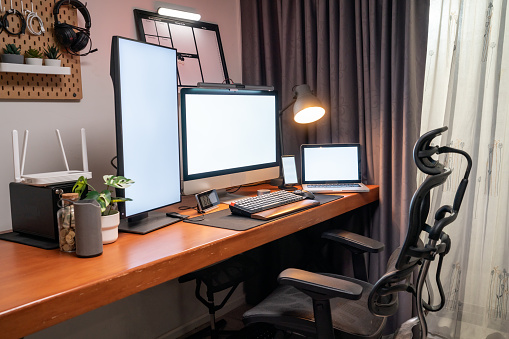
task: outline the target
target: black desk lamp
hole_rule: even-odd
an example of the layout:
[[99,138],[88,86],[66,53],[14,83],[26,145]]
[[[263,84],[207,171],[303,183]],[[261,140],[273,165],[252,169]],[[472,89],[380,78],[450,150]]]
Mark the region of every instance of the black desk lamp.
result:
[[[280,145],[281,155],[284,155],[282,118],[283,114],[289,107],[293,105],[294,120],[298,123],[302,124],[306,124],[314,122],[322,118],[325,113],[325,111],[320,101],[312,92],[308,84],[301,84],[293,87],[294,96],[292,101],[286,106],[279,111],[279,119]],[[284,189],[282,171],[280,171],[280,178],[271,181],[272,186],[273,185]]]

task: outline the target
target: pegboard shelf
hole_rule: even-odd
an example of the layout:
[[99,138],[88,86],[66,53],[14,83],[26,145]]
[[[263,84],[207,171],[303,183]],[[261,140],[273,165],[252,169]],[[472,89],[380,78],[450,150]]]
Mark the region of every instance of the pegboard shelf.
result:
[[[69,53],[66,49],[59,45],[54,35],[55,18],[53,11],[56,0],[38,0],[28,1],[12,0],[12,7],[20,11],[30,10],[38,13],[41,18],[46,32],[40,35],[34,35],[28,30],[20,36],[8,34],[5,29],[0,32],[0,50],[7,44],[12,43],[20,47],[23,54],[31,48],[36,49],[41,53],[51,45],[58,45],[60,49],[61,68],[54,68],[50,66],[40,66],[21,64],[16,65],[0,65],[0,102],[5,99],[10,100],[79,100],[83,99],[80,56]],[[77,9],[70,4],[63,3],[58,12],[58,21],[74,26],[79,26]],[[19,17],[11,14],[8,18],[9,27],[15,31],[20,30],[21,24]],[[0,8],[11,8],[11,0],[0,0]],[[34,30],[39,32],[40,26],[39,21],[34,20]]]
[[44,66],[22,64],[6,63],[0,63],[0,72],[9,72],[22,73],[43,74],[66,75],[70,75],[71,71],[70,67],[58,67],[50,66],[42,65]]

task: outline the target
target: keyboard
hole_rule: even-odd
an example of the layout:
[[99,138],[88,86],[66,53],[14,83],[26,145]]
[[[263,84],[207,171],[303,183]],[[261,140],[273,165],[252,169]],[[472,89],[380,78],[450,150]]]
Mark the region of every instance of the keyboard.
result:
[[344,184],[307,184],[307,187],[312,188],[343,188],[360,187],[360,185],[355,183],[349,184],[348,184],[342,183]]
[[287,191],[281,190],[258,196],[241,199],[230,203],[229,207],[232,214],[257,219],[266,220],[281,216],[320,204],[315,200],[306,199],[302,196]]

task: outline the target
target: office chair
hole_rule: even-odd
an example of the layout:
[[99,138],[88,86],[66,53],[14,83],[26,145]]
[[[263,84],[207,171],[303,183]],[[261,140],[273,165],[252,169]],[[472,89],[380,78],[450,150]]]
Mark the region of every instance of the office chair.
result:
[[[279,286],[275,291],[259,304],[245,313],[243,320],[247,327],[256,323],[269,323],[281,330],[323,339],[336,338],[381,338],[387,317],[395,314],[398,308],[398,292],[409,292],[416,298],[418,316],[405,322],[395,334],[393,338],[409,338],[413,326],[419,326],[421,339],[427,338],[427,327],[424,315],[428,312],[436,312],[445,305],[445,297],[440,280],[441,265],[444,257],[450,250],[451,241],[443,229],[456,219],[467,185],[472,163],[470,156],[465,152],[454,148],[433,146],[430,142],[448,128],[443,127],[426,133],[416,143],[412,154],[417,167],[428,176],[414,194],[410,204],[408,230],[403,245],[391,254],[388,262],[386,273],[373,285],[358,279],[326,273],[314,273],[292,268],[284,270],[278,277]],[[432,227],[426,223],[430,210],[430,191],[446,182],[452,171],[431,156],[444,153],[456,153],[466,158],[467,166],[463,178],[458,186],[452,206],[444,205],[436,210]],[[422,299],[423,288],[427,277],[429,266],[438,256],[438,262],[436,279],[441,301],[436,305],[432,305]],[[426,246],[420,238],[422,232],[426,232],[428,237]],[[415,286],[411,280],[412,273],[419,271]],[[403,332],[402,328],[407,328],[407,334]]]

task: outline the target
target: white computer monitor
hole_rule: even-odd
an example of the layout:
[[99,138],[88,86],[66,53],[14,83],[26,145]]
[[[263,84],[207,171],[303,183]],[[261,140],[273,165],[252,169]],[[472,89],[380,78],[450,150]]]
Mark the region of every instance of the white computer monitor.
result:
[[278,110],[277,93],[273,91],[261,91],[247,90],[186,88],[181,90],[181,112],[183,193],[187,195],[214,189],[222,189],[277,178],[279,174]]
[[164,213],[148,213],[155,210],[181,201],[179,128],[178,115],[177,63],[176,50],[116,36],[112,38],[110,70],[114,88],[117,153],[117,173],[133,180],[135,184],[124,190],[118,190],[117,194],[133,199],[119,206],[123,220],[119,229],[138,233],[144,233],[167,225],[176,220],[167,218]]

